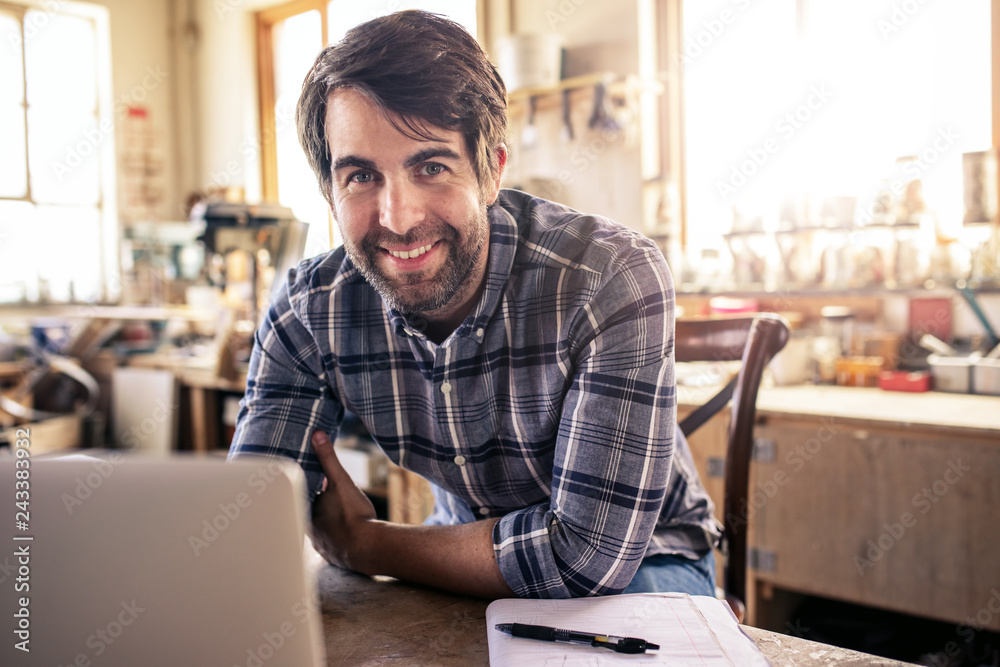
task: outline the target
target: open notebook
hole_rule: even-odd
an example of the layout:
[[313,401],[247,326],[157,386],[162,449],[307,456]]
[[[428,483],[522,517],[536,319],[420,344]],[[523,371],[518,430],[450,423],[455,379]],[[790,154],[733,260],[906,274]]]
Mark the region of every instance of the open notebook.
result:
[[[503,599],[490,603],[486,615],[491,666],[517,665],[585,665],[589,666],[627,664],[714,667],[766,667],[770,664],[750,638],[742,632],[726,602],[707,597],[673,593],[633,594],[580,599],[550,600]],[[638,637],[661,646],[660,650],[638,655],[617,654],[607,649],[575,644],[555,643],[512,637],[495,629],[496,624],[513,622],[540,625],[584,632]]]

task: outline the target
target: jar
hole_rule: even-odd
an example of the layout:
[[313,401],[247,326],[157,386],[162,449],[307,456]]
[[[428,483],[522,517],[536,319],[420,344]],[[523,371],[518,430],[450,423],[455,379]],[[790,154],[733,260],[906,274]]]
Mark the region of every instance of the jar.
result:
[[826,306],[821,309],[821,332],[823,336],[829,337],[837,340],[839,345],[839,356],[848,356],[852,353],[853,345],[854,313],[848,306]]

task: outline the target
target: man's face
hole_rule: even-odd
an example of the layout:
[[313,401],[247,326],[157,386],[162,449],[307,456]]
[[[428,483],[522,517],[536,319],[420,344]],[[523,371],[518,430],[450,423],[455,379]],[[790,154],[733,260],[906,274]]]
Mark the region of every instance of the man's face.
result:
[[426,141],[409,138],[395,129],[373,102],[353,89],[337,89],[331,94],[326,117],[327,140],[331,153],[332,174],[331,197],[333,213],[341,231],[348,256],[391,307],[403,312],[447,317],[471,307],[485,276],[489,231],[486,206],[496,198],[500,180],[481,188],[461,134],[440,128],[429,128],[437,140]]

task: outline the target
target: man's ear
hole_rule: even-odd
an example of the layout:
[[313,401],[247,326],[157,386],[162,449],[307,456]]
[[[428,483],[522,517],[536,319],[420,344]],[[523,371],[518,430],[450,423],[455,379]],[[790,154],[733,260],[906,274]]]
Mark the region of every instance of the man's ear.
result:
[[496,155],[497,167],[490,184],[491,188],[487,193],[486,201],[491,205],[496,199],[499,193],[500,185],[505,167],[508,160],[508,151],[505,143],[500,143],[494,149]]

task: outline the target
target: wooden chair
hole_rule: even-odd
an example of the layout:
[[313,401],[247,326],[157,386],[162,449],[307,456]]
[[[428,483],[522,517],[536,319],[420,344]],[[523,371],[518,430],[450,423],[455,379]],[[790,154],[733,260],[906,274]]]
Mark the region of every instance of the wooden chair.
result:
[[728,432],[724,479],[723,525],[724,529],[722,548],[724,563],[723,592],[741,623],[745,614],[747,549],[747,517],[743,515],[748,501],[749,470],[754,440],[754,428],[757,396],[764,368],[784,346],[789,336],[787,323],[782,317],[767,312],[750,315],[715,319],[677,320],[675,337],[675,357],[677,362],[706,361],[743,361],[739,373],[714,397],[681,421],[680,428],[686,437],[731,401],[731,419]]

